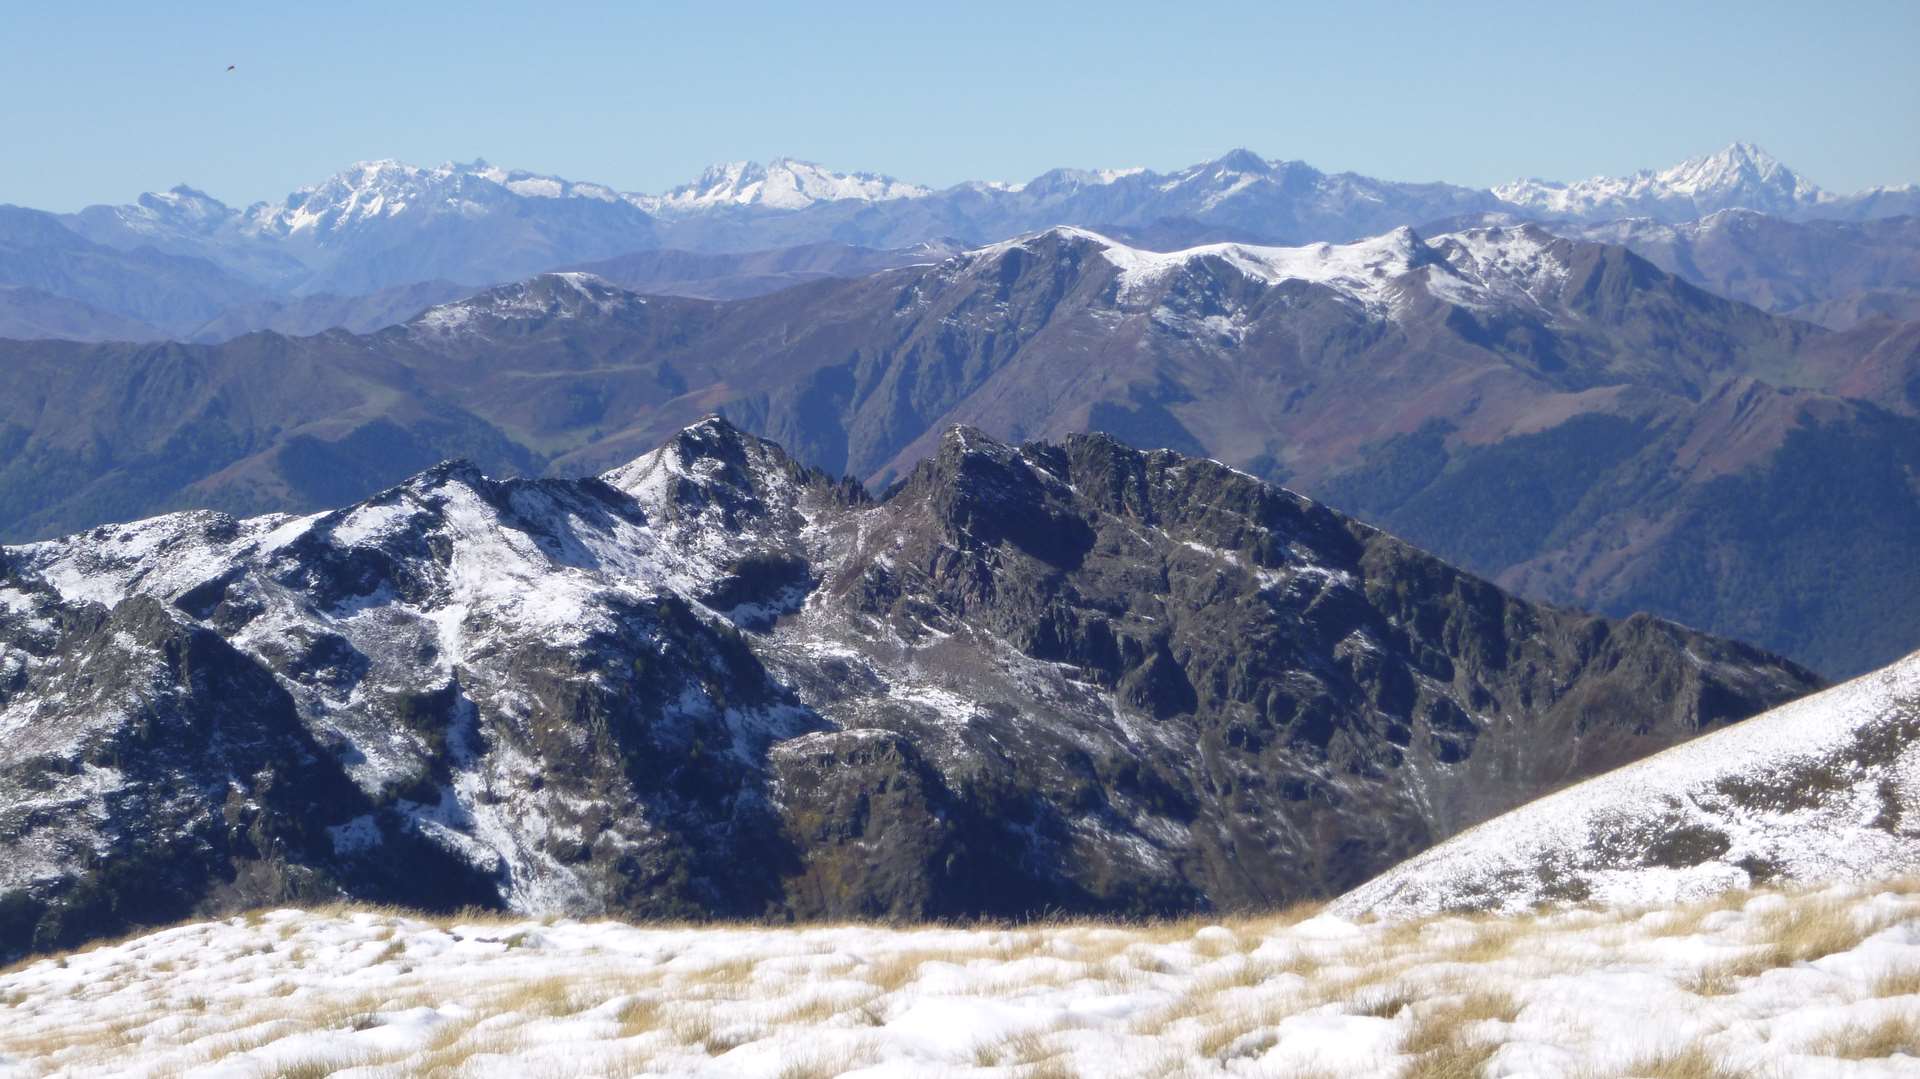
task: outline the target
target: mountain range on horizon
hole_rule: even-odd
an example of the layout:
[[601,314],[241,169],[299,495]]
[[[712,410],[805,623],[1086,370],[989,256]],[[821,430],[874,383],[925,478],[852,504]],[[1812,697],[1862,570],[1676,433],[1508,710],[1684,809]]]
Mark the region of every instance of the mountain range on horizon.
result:
[[1067,227],[853,278],[826,277],[775,293],[723,301],[639,295],[587,273],[552,274],[478,293],[373,334],[251,335],[211,346],[0,342],[0,538],[29,539],[195,505],[243,513],[302,511],[362,497],[444,457],[466,456],[503,475],[571,474],[613,466],[713,410],[786,445],[801,461],[882,489],[927,454],[943,426],[965,422],[1001,438],[1059,437],[1087,429],[1221,460],[1358,514],[1525,595],[1620,614],[1642,609],[1770,646],[1831,674],[1850,674],[1909,652],[1920,637],[1910,566],[1920,555],[1910,479],[1920,467],[1920,339],[1912,324],[1875,322],[1832,332],[1713,295],[1617,246],[1557,237],[1536,226],[1504,226],[1422,237],[1408,228],[1348,245],[1211,245],[1160,253]]
[[[320,183],[299,189],[280,202],[262,201],[237,210],[186,183],[142,195],[132,206],[92,206],[77,213],[100,219],[112,215],[133,232],[205,229],[239,218],[250,232],[282,235],[339,230],[362,218],[402,215],[416,199],[460,178],[489,182],[521,198],[574,199],[626,204],[663,218],[741,208],[793,212],[833,202],[877,203],[928,199],[960,192],[1059,198],[1093,187],[1152,189],[1167,194],[1198,183],[1204,203],[1215,206],[1270,178],[1309,183],[1330,176],[1304,162],[1234,149],[1212,160],[1163,174],[1144,168],[1055,168],[1024,182],[969,180],[938,189],[871,172],[844,173],[799,158],[777,157],[765,163],[743,160],[711,165],[694,180],[657,194],[622,191],[612,186],[492,165],[483,159],[424,168],[392,159],[361,160]],[[1647,217],[1670,221],[1692,219],[1723,209],[1746,209],[1786,216],[1825,208],[1837,217],[1852,214],[1880,216],[1885,202],[1915,193],[1916,184],[1874,186],[1848,196],[1825,190],[1753,143],[1738,142],[1664,169],[1566,182],[1527,178],[1480,189],[1451,184],[1376,180],[1353,173],[1331,174],[1341,180],[1366,184],[1485,191],[1505,206],[1560,219]],[[1206,182],[1226,178],[1225,192]]]
[[[1176,219],[1247,233],[1233,238],[1275,242],[1344,241],[1470,213],[1509,213],[1580,222],[1640,215],[1678,222],[1732,206],[1792,217],[1866,218],[1913,212],[1920,190],[1910,185],[1839,196],[1822,191],[1754,146],[1736,144],[1662,172],[1558,186],[1531,180],[1490,190],[1440,183],[1404,183],[1336,172],[1238,150],[1170,174],[1140,169],[1054,169],[1024,183],[966,182],[939,191],[872,174],[836,172],[792,159],[714,166],[693,182],[660,195],[627,194],[611,187],[474,162],[424,168],[391,161],[361,162],[281,200],[235,209],[185,184],[123,206],[95,206],[49,219],[106,248],[205,259],[254,287],[283,292],[364,292],[408,281],[439,279],[485,284],[655,246],[731,252],[829,240],[886,249],[930,241],[985,242],[1059,224],[1118,228]],[[483,225],[497,251],[477,250],[470,233]]]

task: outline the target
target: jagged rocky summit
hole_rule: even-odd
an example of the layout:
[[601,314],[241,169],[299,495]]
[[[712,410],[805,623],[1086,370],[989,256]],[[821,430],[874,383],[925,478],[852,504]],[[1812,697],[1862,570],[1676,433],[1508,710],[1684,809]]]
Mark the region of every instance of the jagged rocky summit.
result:
[[480,904],[537,912],[780,918],[1013,915],[1045,909],[1137,913],[1273,904],[1338,892],[1500,810],[1817,688],[1814,675],[1765,653],[1643,616],[1615,622],[1520,601],[1385,534],[1216,463],[1089,436],[1014,448],[959,427],[883,498],[793,463],[780,448],[711,418],[598,479],[493,481],[465,463],[442,464],[355,506],[310,516],[181,513],[0,551],[0,954],[55,947],[130,926],[260,905],[347,897],[439,907]]

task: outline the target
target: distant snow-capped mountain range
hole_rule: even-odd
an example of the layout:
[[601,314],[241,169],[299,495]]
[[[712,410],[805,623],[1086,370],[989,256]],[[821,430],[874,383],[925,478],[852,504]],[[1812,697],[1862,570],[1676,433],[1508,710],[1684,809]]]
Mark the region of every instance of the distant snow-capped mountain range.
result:
[[[830,244],[847,254],[824,258],[849,265],[900,264],[891,254],[928,244],[949,252],[1063,225],[1091,229],[1144,249],[1165,250],[1226,242],[1268,246],[1350,242],[1410,227],[1431,235],[1481,225],[1538,221],[1569,235],[1602,228],[1644,237],[1720,212],[1760,213],[1786,225],[1858,223],[1920,213],[1920,187],[1879,188],[1847,196],[1826,192],[1752,145],[1738,143],[1663,171],[1561,184],[1529,179],[1491,189],[1385,180],[1237,151],[1176,171],[1055,169],[1021,183],[970,181],[939,190],[872,173],[844,173],[790,158],[714,166],[690,183],[653,195],[475,161],[422,167],[389,160],[362,162],[277,201],[236,208],[188,185],[66,215],[0,206],[0,286],[13,290],[0,317],[0,336],[37,336],[56,326],[65,337],[219,338],[257,327],[324,329],[351,315],[370,329],[427,293],[431,303],[476,288],[653,252],[738,256]],[[1775,299],[1763,288],[1752,297],[1835,325],[1907,311],[1906,289],[1876,267],[1904,256],[1882,239],[1821,236],[1813,242],[1883,249],[1844,296],[1798,286]],[[1750,278],[1744,256],[1689,276],[1716,287]],[[732,293],[740,286],[703,279],[692,291]],[[773,288],[790,276],[756,273],[748,276]],[[1684,252],[1662,263],[1686,270]],[[1768,240],[1769,250],[1802,240]]]
[[[1318,170],[1302,162],[1265,158],[1244,149],[1167,174],[1145,169],[1055,169],[1023,183],[972,181],[939,190],[872,173],[844,173],[792,158],[713,165],[692,182],[659,194],[624,192],[608,185],[497,167],[482,160],[426,168],[389,160],[361,162],[281,200],[236,209],[185,185],[117,207],[93,206],[68,218],[88,238],[117,247],[140,241],[171,249],[190,239],[275,240],[325,247],[343,246],[374,223],[487,218],[510,207],[518,214],[584,204],[632,250],[663,228],[691,249],[739,248],[725,232],[704,232],[690,222],[712,216],[827,214],[848,241],[896,246],[946,235],[980,243],[1055,224],[1134,225],[1178,217],[1247,230],[1251,239],[1286,242],[1351,239],[1458,213],[1496,212],[1585,221],[1641,216],[1667,221],[1688,220],[1722,209],[1742,208],[1783,215],[1872,216],[1913,208],[1920,195],[1912,185],[1842,196],[1824,190],[1750,143],[1739,143],[1664,170],[1564,183],[1524,179],[1488,190],[1443,183],[1408,183]],[[848,211],[882,211],[858,222],[847,220]]]
[[1631,215],[1684,220],[1732,207],[1786,215],[1844,206],[1860,199],[1913,194],[1915,186],[1877,187],[1846,197],[1823,189],[1751,143],[1737,142],[1715,153],[1623,177],[1599,177],[1567,183],[1525,178],[1484,191],[1442,183],[1416,184],[1377,180],[1352,173],[1324,174],[1299,161],[1267,159],[1243,148],[1175,172],[1159,173],[1143,168],[1051,170],[1023,183],[969,181],[941,190],[870,172],[841,172],[786,156],[762,163],[741,160],[711,166],[693,181],[659,194],[624,192],[608,185],[498,167],[481,160],[426,168],[389,160],[361,161],[316,185],[300,189],[280,203],[262,202],[238,211],[186,185],[142,196],[133,206],[101,208],[138,231],[213,228],[237,220],[247,231],[280,235],[333,232],[370,218],[403,216],[409,209],[470,212],[485,205],[488,186],[519,199],[575,199],[624,204],[663,218],[740,208],[799,212],[826,203],[877,203],[963,197],[1044,202],[1107,187],[1132,199],[1163,202],[1155,210],[1191,213],[1272,194],[1275,186],[1319,202],[1355,201],[1380,191],[1418,188],[1487,196],[1504,207],[1558,218],[1612,219]]

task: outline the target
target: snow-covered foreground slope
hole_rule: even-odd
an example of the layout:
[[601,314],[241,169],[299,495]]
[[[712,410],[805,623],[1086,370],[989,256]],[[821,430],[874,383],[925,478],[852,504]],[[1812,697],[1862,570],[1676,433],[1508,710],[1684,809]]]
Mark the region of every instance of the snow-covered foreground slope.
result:
[[1336,907],[1346,913],[1410,914],[1463,909],[1518,909],[1553,900],[1648,903],[1690,899],[1763,880],[1828,881],[1867,879],[1920,867],[1920,652],[1893,665],[1538,800],[1467,831],[1343,896]]
[[1910,881],[1867,888],[1730,896],[1712,904],[1673,909],[1356,923],[1327,915],[1140,926],[1050,925],[1014,929],[696,928],[573,922],[429,921],[377,912],[277,912],[177,928],[0,973],[0,1075],[379,1076],[425,1075],[995,1076],[1910,1075],[1920,1066],[1920,887]]

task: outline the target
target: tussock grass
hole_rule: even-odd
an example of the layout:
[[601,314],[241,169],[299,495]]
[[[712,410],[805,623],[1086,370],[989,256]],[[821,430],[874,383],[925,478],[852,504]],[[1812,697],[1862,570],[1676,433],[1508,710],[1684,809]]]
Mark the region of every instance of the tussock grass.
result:
[[1913,995],[1920,995],[1920,967],[1911,967],[1892,970],[1880,976],[1874,983],[1870,992],[1872,996],[1879,998]]
[[1902,1014],[1887,1017],[1873,1023],[1855,1023],[1827,1033],[1816,1039],[1811,1048],[1820,1055],[1850,1060],[1884,1059],[1899,1054],[1920,1058],[1920,1016]]
[[1779,965],[1808,961],[1851,949],[1892,922],[1889,917],[1859,918],[1853,906],[1824,898],[1804,898],[1762,916],[1758,930],[1780,961]]
[[664,1021],[664,1004],[659,998],[634,996],[621,1003],[614,1012],[614,1018],[620,1038],[632,1038],[649,1034],[661,1028]]
[[1024,1031],[977,1044],[971,1054],[975,1065],[984,1068],[1002,1067],[1031,1068],[1046,1063],[1059,1054],[1059,1050],[1048,1037],[1062,1028],[1056,1025],[1044,1028]]
[[1520,927],[1512,922],[1484,922],[1475,926],[1469,939],[1445,949],[1441,961],[1470,964],[1482,964],[1506,957],[1523,934]]
[[1693,1046],[1678,1051],[1658,1054],[1637,1060],[1628,1067],[1626,1074],[1647,1079],[1761,1079],[1750,1072],[1737,1068],[1722,1056],[1697,1046]]
[[1692,935],[1698,932],[1706,919],[1713,914],[1742,909],[1755,895],[1750,889],[1734,889],[1719,894],[1708,899],[1680,906],[1662,914],[1655,925],[1639,927],[1646,936],[1656,938]]
[[1400,1079],[1479,1079],[1488,1061],[1498,1049],[1497,1043],[1459,1037],[1443,1041],[1417,1056],[1400,1074]]

